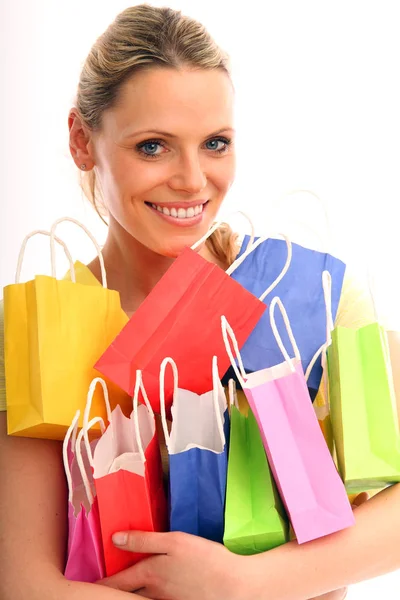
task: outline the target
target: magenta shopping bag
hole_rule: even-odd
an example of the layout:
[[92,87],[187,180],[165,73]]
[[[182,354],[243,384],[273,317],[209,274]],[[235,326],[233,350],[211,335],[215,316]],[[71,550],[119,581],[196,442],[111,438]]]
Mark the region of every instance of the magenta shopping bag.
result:
[[[299,543],[303,543],[346,528],[354,524],[354,516],[344,487],[325,441],[312,405],[303,371],[300,354],[292,332],[287,314],[279,298],[275,297],[270,304],[270,322],[274,336],[285,360],[278,365],[249,374],[245,372],[233,330],[224,317],[221,319],[224,342],[233,367],[241,384],[258,423],[270,466]],[[294,359],[290,358],[277,331],[274,314],[276,305],[279,306],[295,355]],[[239,364],[238,370],[228,339],[228,334],[232,341]]]
[[[64,573],[66,578],[70,580],[93,583],[105,577],[105,572],[99,514],[97,498],[94,494],[94,485],[93,478],[82,438],[83,430],[76,436],[78,422],[80,414],[78,410],[72,423],[66,434],[63,446],[63,457],[69,492],[68,505],[68,538],[67,561]],[[90,427],[99,421],[104,431],[104,424],[101,418],[96,418],[89,422]],[[97,443],[97,439],[90,443],[92,451]]]

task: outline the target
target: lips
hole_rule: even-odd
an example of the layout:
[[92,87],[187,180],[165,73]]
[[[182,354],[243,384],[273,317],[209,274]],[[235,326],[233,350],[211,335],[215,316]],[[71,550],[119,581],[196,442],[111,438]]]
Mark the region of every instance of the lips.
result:
[[199,215],[202,213],[207,202],[195,205],[192,205],[186,208],[179,206],[168,205],[168,207],[164,205],[160,205],[146,202],[146,204],[161,213],[168,217],[172,217],[178,219],[190,219]]

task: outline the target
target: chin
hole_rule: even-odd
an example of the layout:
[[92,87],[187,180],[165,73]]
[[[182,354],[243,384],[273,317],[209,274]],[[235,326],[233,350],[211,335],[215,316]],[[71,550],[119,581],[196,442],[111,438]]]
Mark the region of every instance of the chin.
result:
[[155,251],[159,254],[166,257],[171,258],[176,258],[181,254],[185,247],[191,246],[193,244],[188,244],[180,242],[181,243],[170,244],[172,245],[164,246],[159,248],[155,248]]

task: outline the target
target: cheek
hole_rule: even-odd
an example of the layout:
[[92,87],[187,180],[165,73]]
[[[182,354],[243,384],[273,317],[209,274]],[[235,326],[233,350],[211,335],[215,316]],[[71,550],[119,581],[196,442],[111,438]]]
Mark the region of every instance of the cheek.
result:
[[219,167],[218,163],[210,174],[210,179],[217,189],[222,193],[226,193],[229,189],[234,181],[236,169],[236,164],[234,156],[228,159],[224,160],[222,165]]
[[128,195],[132,197],[140,197],[145,196],[147,192],[151,191],[167,181],[169,176],[169,171],[168,166],[159,164],[153,164],[145,162],[135,162],[124,167],[120,166],[115,174],[115,179],[118,184],[120,191],[124,196]]

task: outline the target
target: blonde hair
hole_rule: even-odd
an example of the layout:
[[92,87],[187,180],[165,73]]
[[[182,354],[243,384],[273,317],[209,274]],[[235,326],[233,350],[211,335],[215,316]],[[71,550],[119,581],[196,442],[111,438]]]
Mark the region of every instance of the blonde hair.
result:
[[[140,4],[126,9],[118,15],[103,34],[96,40],[87,57],[82,69],[78,86],[76,101],[76,107],[83,122],[89,130],[95,131],[100,129],[103,112],[117,104],[120,89],[124,82],[137,72],[154,68],[178,68],[186,67],[202,69],[220,69],[230,76],[229,57],[218,46],[202,24],[168,7],[159,8],[144,4]],[[211,235],[207,242],[209,249],[222,264],[227,266],[232,263],[237,253],[236,236],[228,224],[224,224]],[[84,193],[102,219],[107,214],[101,190],[97,183],[95,169],[85,172],[80,172],[80,185]]]

